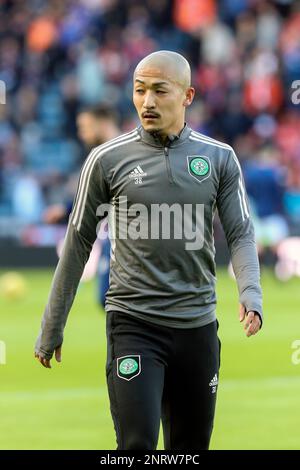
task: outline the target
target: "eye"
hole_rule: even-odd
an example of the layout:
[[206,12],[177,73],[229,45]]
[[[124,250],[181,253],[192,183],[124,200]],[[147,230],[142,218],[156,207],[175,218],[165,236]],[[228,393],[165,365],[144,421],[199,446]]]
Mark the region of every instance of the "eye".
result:
[[144,90],[142,89],[136,89],[135,92],[140,94],[144,92]]
[[167,92],[163,90],[157,90],[156,92],[159,94],[166,94]]

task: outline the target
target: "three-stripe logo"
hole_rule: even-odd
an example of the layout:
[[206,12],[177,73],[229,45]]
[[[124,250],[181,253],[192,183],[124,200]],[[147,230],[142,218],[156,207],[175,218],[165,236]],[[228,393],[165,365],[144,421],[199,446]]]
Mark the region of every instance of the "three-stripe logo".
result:
[[147,176],[147,173],[143,171],[139,164],[138,166],[134,168],[135,169],[131,171],[129,175],[129,178],[134,179],[135,184],[142,184],[143,182],[143,177]]
[[119,147],[124,146],[133,142],[141,140],[136,129],[131,132],[120,136],[92,150],[85,162],[82,168],[79,181],[77,192],[75,197],[75,201],[71,217],[72,217],[72,223],[79,232],[81,225],[86,205],[87,196],[89,187],[89,182],[94,168],[100,157],[106,153]]
[[238,182],[238,188],[237,192],[242,218],[243,221],[250,217],[246,196],[246,193],[242,176],[242,173],[239,161],[232,147],[227,144],[223,143],[194,131],[192,131],[189,138],[192,141],[198,142],[217,147],[225,149],[230,151],[234,161],[238,168],[240,175]]

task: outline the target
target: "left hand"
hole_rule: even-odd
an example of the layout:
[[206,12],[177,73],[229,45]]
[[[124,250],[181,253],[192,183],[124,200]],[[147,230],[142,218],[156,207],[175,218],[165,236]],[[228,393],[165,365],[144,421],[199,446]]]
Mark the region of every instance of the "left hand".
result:
[[[41,364],[46,368],[52,368],[51,365],[50,359],[43,358],[42,356],[35,352],[34,355]],[[61,362],[62,360],[61,356],[62,346],[60,346],[55,349],[55,358],[57,362]]]
[[246,332],[246,336],[249,337],[255,335],[259,330],[261,326],[261,320],[259,314],[253,311],[250,311],[246,313],[246,309],[244,305],[240,304],[239,311],[239,319],[242,323],[245,319],[244,325],[244,329]]

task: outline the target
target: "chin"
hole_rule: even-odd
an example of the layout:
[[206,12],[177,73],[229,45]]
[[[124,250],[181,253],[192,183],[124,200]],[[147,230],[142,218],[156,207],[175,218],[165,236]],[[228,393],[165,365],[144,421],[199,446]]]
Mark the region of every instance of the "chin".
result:
[[158,133],[158,135],[161,131],[161,129],[156,127],[153,127],[145,130],[149,131],[147,132],[154,133]]
[[151,132],[160,132],[161,130],[162,129],[154,125],[148,124],[147,126],[146,122],[143,126],[146,131]]

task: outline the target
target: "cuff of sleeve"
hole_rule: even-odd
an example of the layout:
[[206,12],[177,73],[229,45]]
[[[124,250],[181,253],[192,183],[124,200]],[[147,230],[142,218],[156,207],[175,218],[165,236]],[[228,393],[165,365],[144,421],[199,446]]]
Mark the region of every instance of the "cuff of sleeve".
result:
[[260,315],[261,319],[263,319],[263,313],[262,302],[258,300],[254,299],[253,299],[251,295],[241,295],[239,298],[240,303],[245,306],[246,312],[253,311]]
[[53,352],[51,353],[44,351],[41,349],[35,348],[35,353],[42,357],[43,358],[49,360],[53,357]]

